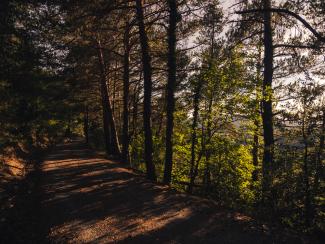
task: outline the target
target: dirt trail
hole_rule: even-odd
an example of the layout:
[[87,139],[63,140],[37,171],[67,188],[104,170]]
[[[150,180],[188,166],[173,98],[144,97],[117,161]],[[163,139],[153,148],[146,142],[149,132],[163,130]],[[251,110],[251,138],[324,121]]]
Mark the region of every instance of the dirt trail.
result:
[[40,219],[38,232],[45,238],[37,240],[41,243],[191,243],[278,243],[274,236],[256,227],[252,220],[245,216],[236,213],[218,209],[212,202],[207,201],[175,192],[163,186],[154,185],[130,170],[123,168],[121,164],[96,156],[90,151],[85,148],[81,142],[76,141],[68,144],[60,145],[47,159],[43,164],[40,182],[39,196],[40,202],[39,207]]

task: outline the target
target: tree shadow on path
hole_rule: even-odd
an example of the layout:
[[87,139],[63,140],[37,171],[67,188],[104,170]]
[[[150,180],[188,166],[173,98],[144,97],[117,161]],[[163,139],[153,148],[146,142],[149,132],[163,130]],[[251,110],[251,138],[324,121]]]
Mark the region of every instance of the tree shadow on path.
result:
[[76,141],[69,144],[59,145],[53,153],[43,162],[39,186],[39,205],[37,206],[39,215],[38,227],[34,231],[38,232],[38,238],[25,239],[25,243],[282,243],[300,243],[297,239],[287,240],[275,236],[261,228],[250,218],[241,214],[218,208],[213,202],[175,192],[166,187],[153,184],[131,170],[124,168],[122,164],[96,156],[80,142]]

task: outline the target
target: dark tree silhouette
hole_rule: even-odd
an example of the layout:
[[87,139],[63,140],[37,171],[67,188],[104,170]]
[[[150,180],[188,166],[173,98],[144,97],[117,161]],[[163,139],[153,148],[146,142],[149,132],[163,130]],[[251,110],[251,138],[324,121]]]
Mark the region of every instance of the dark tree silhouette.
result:
[[142,53],[142,60],[144,80],[144,90],[143,117],[145,140],[145,160],[147,171],[147,178],[153,181],[156,181],[156,177],[155,168],[153,161],[153,143],[152,139],[151,118],[151,107],[152,85],[152,75],[151,58],[149,52],[148,38],[146,32],[145,28],[142,1],[140,0],[136,0],[136,12],[139,29],[139,34]]
[[173,153],[173,144],[172,140],[174,121],[175,99],[176,77],[176,36],[177,14],[178,16],[177,9],[177,4],[175,0],[168,0],[169,12],[168,42],[168,71],[167,94],[167,113],[166,136],[166,148],[165,159],[164,182],[166,184],[170,184],[171,180],[172,167]]

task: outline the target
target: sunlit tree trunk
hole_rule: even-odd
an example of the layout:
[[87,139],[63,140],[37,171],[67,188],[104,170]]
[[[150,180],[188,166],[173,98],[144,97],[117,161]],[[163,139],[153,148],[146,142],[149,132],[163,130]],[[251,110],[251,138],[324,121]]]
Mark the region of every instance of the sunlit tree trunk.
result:
[[177,6],[175,0],[168,0],[169,12],[169,17],[168,40],[168,72],[167,95],[167,107],[166,111],[167,113],[166,136],[166,146],[165,159],[164,180],[163,180],[165,184],[170,184],[171,180],[172,167],[173,151],[173,145],[172,141],[174,117],[175,103],[175,99],[174,95],[176,86],[176,36],[177,14]]
[[149,52],[148,37],[145,29],[144,20],[144,15],[143,11],[142,0],[136,0],[136,12],[139,29],[140,41],[142,53],[142,60],[144,79],[144,102],[143,121],[144,125],[145,145],[145,155],[144,155],[146,167],[146,175],[148,179],[152,181],[156,181],[155,166],[153,162],[153,142],[152,138],[151,117],[151,107],[152,85],[152,77],[151,58]]

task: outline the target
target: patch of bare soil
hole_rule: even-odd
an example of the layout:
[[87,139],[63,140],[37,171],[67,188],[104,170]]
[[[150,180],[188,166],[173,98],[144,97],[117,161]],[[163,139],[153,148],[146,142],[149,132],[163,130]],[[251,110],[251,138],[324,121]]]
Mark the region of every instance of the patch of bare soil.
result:
[[264,226],[260,226],[248,216],[218,208],[213,202],[175,192],[167,187],[153,184],[131,170],[124,168],[122,164],[97,156],[87,149],[79,142],[73,142],[58,147],[47,159],[43,164],[39,185],[34,199],[38,199],[39,205],[34,202],[34,209],[37,213],[38,219],[37,223],[32,225],[38,237],[29,237],[25,235],[22,243],[303,243],[299,238],[288,238],[275,233]]
[[37,175],[38,170],[33,167],[39,165],[40,160],[46,151],[39,148],[33,148],[33,151],[29,151],[18,143],[17,148],[6,148],[5,151],[0,160],[0,239],[0,243],[24,243],[35,240],[39,237],[35,227],[38,221],[37,206],[40,202],[35,195],[36,192],[40,192],[35,189],[39,178]]

